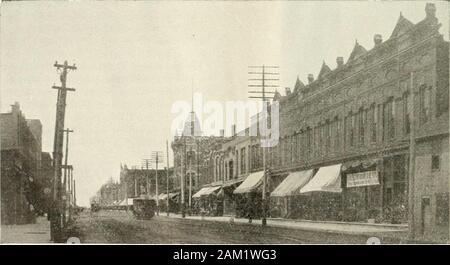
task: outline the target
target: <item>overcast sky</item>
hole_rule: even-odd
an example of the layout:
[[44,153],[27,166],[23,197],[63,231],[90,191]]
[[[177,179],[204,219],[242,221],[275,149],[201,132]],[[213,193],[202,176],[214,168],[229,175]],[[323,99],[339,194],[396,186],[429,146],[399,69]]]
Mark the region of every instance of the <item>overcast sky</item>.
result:
[[[202,93],[203,100],[247,100],[247,66],[260,64],[279,65],[281,76],[280,87],[293,87],[297,74],[305,84],[307,73],[313,73],[316,77],[324,60],[334,70],[337,56],[348,58],[356,39],[367,49],[373,48],[373,34],[380,33],[385,40],[390,36],[401,11],[410,22],[417,23],[425,17],[425,2],[240,2],[102,2],[3,2],[1,6],[1,112],[8,112],[11,104],[18,100],[26,117],[40,119],[43,125],[43,150],[52,152],[56,100],[56,91],[50,87],[60,82],[53,64],[56,60],[77,64],[79,70],[69,73],[67,85],[78,90],[68,94],[65,126],[75,130],[70,139],[69,162],[74,165],[74,175],[77,181],[78,203],[87,205],[91,196],[110,177],[118,179],[121,162],[130,165],[139,165],[142,158],[149,157],[152,150],[165,150],[165,141],[171,137],[170,127],[175,115],[171,113],[172,104],[180,99],[190,102],[192,85],[195,92]],[[441,32],[448,41],[448,3],[436,2],[438,18],[442,24]]]

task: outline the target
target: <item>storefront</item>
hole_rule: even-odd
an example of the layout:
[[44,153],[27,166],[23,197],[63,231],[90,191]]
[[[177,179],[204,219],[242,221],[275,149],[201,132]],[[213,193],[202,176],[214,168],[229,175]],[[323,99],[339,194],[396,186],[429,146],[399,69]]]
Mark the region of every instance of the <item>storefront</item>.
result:
[[380,222],[382,209],[381,198],[381,186],[379,165],[381,161],[377,160],[367,160],[363,161],[357,161],[344,163],[342,170],[342,174],[343,192],[342,196],[343,200],[343,220],[346,221],[371,222]]
[[333,165],[319,168],[317,172],[305,186],[300,189],[300,194],[308,196],[307,203],[308,207],[303,214],[308,218],[305,219],[320,220],[342,220],[342,198],[342,191],[341,184],[342,186],[341,170],[342,164]]
[[262,213],[262,196],[260,187],[262,186],[264,174],[264,171],[258,171],[250,174],[233,192],[235,200],[235,207],[236,211],[235,213],[237,217],[256,218],[260,218]]
[[170,199],[168,200],[169,204],[169,212],[178,212],[178,202],[177,197],[179,197],[180,193],[178,192],[174,192],[168,194],[164,193],[159,195],[159,203],[160,211],[167,211],[167,199]]
[[192,197],[194,201],[195,208],[195,212],[204,215],[216,216],[222,214],[222,209],[221,205],[223,204],[221,198],[216,195],[221,188],[221,186],[208,186],[202,188],[196,193]]
[[300,194],[300,189],[305,186],[314,175],[314,170],[309,170],[293,172],[289,173],[287,177],[278,185],[270,195],[270,208],[271,217],[294,218],[304,218],[306,214],[307,208],[308,196]]
[[219,191],[219,193],[223,198],[223,215],[230,216],[235,216],[236,214],[236,201],[238,196],[240,195],[236,195],[233,193],[236,188],[246,179],[244,178],[238,178],[240,179],[235,179],[229,180],[223,183],[221,191]]

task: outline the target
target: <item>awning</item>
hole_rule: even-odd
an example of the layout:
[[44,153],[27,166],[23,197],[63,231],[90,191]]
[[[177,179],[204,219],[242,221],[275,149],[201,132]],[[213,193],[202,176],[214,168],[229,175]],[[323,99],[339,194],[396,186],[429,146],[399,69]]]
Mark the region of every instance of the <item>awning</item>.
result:
[[167,194],[163,193],[159,195],[159,200],[163,200],[167,198]]
[[175,193],[169,193],[168,197],[169,195],[169,199],[171,199],[179,195],[181,193],[177,192],[173,192]]
[[212,187],[208,187],[210,188],[204,192],[201,196],[205,196],[213,194],[214,192],[221,188],[221,186],[216,186]]
[[264,171],[258,171],[260,172],[255,172],[250,174],[234,191],[233,193],[237,194],[238,193],[247,193],[252,191],[256,189],[262,182],[262,180],[264,175]]
[[206,193],[209,189],[211,187],[204,187],[202,188],[191,197],[196,198],[200,198],[202,194]]
[[275,197],[290,196],[297,195],[300,193],[300,189],[305,185],[306,185],[311,178],[313,174],[313,170],[311,169],[312,170],[299,171],[290,173],[275,189],[271,194],[270,196]]
[[341,168],[342,164],[333,165],[325,167],[321,167],[315,175],[304,187],[300,189],[300,193],[304,193],[316,191],[331,192],[342,192],[341,185]]
[[232,179],[224,182],[222,186],[224,188],[230,187],[234,185],[238,184],[244,181],[246,179],[244,178],[239,178],[237,179]]
[[[127,200],[125,199],[123,200],[119,203],[119,205],[124,206],[126,206],[127,204]],[[128,205],[134,205],[133,204],[133,198],[128,198]]]
[[213,194],[212,193],[217,190],[222,186],[213,186],[215,187],[207,186],[209,187],[204,187],[201,189],[191,197],[196,198],[200,198],[201,196]]

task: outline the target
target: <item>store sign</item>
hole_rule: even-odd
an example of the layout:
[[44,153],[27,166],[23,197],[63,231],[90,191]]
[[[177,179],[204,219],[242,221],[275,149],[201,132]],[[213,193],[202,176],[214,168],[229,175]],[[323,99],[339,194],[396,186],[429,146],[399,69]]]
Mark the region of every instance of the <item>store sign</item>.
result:
[[361,172],[349,174],[347,174],[347,188],[356,187],[377,185],[381,184],[379,182],[378,175],[377,171],[364,171],[366,172]]

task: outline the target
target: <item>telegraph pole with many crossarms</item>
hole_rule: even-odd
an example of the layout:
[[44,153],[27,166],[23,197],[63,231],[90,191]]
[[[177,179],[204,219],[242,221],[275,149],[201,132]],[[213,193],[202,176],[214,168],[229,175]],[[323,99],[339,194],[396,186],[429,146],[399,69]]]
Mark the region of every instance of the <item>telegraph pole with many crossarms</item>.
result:
[[[267,102],[268,98],[267,98],[266,94],[274,94],[275,92],[266,91],[266,88],[275,88],[279,86],[270,82],[269,85],[267,82],[279,81],[279,78],[272,78],[277,75],[278,77],[279,73],[274,70],[278,70],[279,66],[267,66],[263,65],[261,66],[249,66],[250,69],[256,69],[256,73],[253,70],[248,72],[248,74],[253,75],[260,75],[260,78],[249,78],[249,81],[258,81],[258,83],[251,82],[248,86],[252,88],[261,88],[261,91],[249,91],[249,93],[253,93],[260,94],[260,96],[249,96],[249,98],[255,98],[262,99],[263,105],[263,113],[262,118],[264,119],[263,128],[263,133],[262,137],[267,137],[267,133],[266,128],[268,126],[267,111]],[[266,150],[261,141],[261,145],[263,156],[263,174],[262,193],[262,226],[266,226],[266,220],[267,214],[266,210],[267,204],[266,192],[267,186],[267,175]],[[268,69],[272,69],[268,72],[266,70]]]

